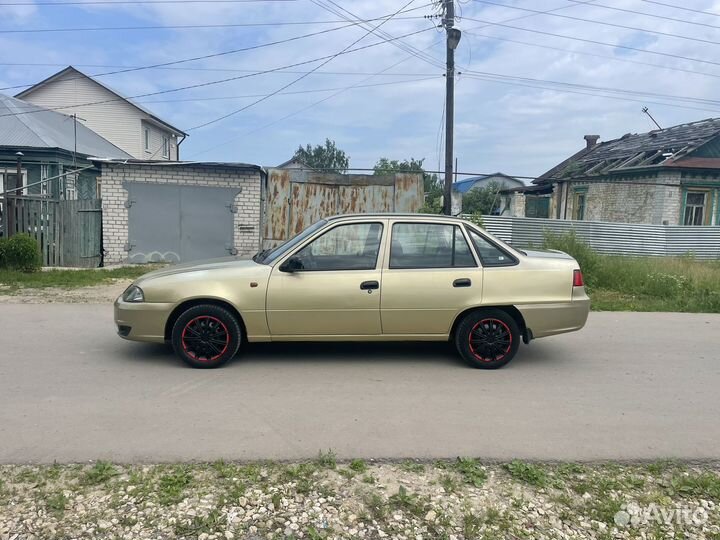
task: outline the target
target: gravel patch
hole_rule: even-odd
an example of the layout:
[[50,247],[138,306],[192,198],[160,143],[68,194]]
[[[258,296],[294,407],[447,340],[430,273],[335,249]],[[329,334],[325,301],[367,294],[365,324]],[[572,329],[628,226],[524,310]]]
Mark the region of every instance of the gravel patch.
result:
[[113,303],[118,296],[132,283],[132,279],[114,279],[109,283],[84,287],[68,288],[53,287],[33,288],[22,288],[10,292],[10,287],[0,287],[0,304],[16,303],[29,304],[62,303],[85,303],[100,304]]
[[232,463],[140,465],[125,466],[102,462],[84,465],[0,466],[0,540],[59,539],[190,539],[207,540],[240,539],[397,539],[402,540],[521,539],[720,539],[720,467],[713,465],[693,466],[669,462],[640,465],[603,464],[599,465],[522,463],[487,464],[471,459],[435,462],[372,463],[359,460],[337,464],[332,453],[323,453],[313,462],[287,464],[267,463],[242,464]]

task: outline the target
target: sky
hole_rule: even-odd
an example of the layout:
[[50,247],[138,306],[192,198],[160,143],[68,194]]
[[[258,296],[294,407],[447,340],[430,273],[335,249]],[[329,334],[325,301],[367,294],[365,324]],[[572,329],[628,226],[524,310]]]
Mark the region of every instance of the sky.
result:
[[[165,92],[136,100],[170,123],[190,133],[181,146],[181,159],[248,162],[272,167],[290,158],[299,145],[320,144],[328,137],[349,155],[351,168],[371,168],[381,156],[391,159],[424,158],[426,170],[444,169],[444,35],[438,28],[437,7],[428,0],[312,0],[130,4],[42,5],[56,0],[0,0],[0,92],[12,95],[71,64],[90,76],[127,67],[142,67],[243,49],[253,49],[160,67],[97,77],[126,96]],[[644,105],[662,127],[720,116],[720,0],[469,0],[455,3],[462,37],[456,52],[455,154],[461,174],[498,173],[533,177],[541,174],[584,146],[584,134],[598,134],[603,141],[656,128],[642,109]],[[340,6],[351,13],[342,14],[353,21],[386,18],[375,34],[331,12]],[[244,110],[203,127],[198,127],[247,106]],[[165,28],[183,25],[207,25],[213,28]],[[273,45],[267,44],[313,33],[318,34]],[[350,49],[320,66],[329,56]],[[164,27],[151,29],[127,29],[141,26]],[[288,85],[285,90],[252,104]],[[202,87],[174,90],[199,83]],[[300,66],[267,72],[295,64]]]

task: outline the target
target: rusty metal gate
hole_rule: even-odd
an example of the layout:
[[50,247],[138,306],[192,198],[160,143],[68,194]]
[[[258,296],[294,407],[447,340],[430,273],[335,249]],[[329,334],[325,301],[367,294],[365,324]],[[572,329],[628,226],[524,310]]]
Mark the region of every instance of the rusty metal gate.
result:
[[272,247],[302,231],[306,227],[322,218],[338,214],[352,213],[417,212],[423,204],[424,194],[422,175],[413,173],[401,173],[386,175],[365,175],[322,173],[307,170],[291,169],[270,169],[268,173],[267,198],[265,206],[263,230],[263,247]]

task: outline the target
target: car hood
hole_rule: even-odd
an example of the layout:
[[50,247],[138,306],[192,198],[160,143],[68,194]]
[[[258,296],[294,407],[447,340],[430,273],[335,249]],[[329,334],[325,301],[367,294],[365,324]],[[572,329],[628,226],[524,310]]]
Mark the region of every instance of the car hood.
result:
[[556,250],[546,249],[548,250],[531,250],[523,249],[522,251],[526,256],[536,258],[568,259],[572,260],[574,258],[569,255],[563,252]]
[[161,269],[150,272],[138,278],[137,283],[151,279],[185,273],[232,268],[238,269],[247,268],[254,268],[259,264],[250,259],[242,259],[235,257],[224,257],[220,258],[193,262],[174,265]]

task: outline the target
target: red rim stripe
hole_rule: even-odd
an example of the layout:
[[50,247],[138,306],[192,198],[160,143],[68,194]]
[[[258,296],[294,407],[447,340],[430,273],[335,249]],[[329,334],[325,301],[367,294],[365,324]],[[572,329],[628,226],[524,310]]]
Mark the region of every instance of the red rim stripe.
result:
[[[510,352],[512,345],[512,333],[508,325],[499,319],[490,318],[488,319],[484,319],[475,324],[469,333],[468,339],[470,350],[477,359],[484,362],[489,362],[501,360]],[[495,325],[501,325],[507,333],[508,339],[507,347],[503,353],[493,358],[485,358],[478,354],[473,346],[472,340],[473,334],[479,327],[486,324]]]
[[[181,338],[182,345],[185,352],[193,359],[199,361],[213,361],[221,357],[226,351],[230,342],[230,335],[226,326],[220,319],[212,316],[199,316],[192,319],[185,325]],[[225,335],[225,344],[221,352],[218,354],[208,358],[204,358],[200,357],[194,352],[188,348],[188,344],[186,342],[186,334],[188,330],[192,325],[196,324],[205,319],[212,321],[220,325]]]

